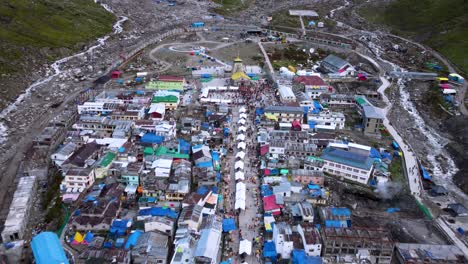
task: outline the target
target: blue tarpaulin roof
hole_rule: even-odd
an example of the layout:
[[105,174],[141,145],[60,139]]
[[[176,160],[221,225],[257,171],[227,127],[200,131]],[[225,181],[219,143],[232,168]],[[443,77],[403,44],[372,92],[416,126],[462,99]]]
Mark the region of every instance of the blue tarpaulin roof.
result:
[[94,237],[94,233],[93,235],[90,231],[88,231],[85,236],[84,239],[87,243],[90,243]]
[[370,151],[370,157],[373,158],[381,158],[381,156],[378,150],[374,148],[371,148]]
[[323,108],[321,104],[317,101],[314,100],[314,108],[317,109],[322,110]]
[[341,228],[347,228],[351,227],[351,221],[349,220],[325,220],[325,225],[326,227]]
[[213,161],[219,161],[219,153],[215,151],[211,151],[213,152],[211,153]]
[[392,158],[391,153],[385,152],[381,152],[380,154],[382,159],[387,159],[391,160]]
[[307,256],[304,250],[293,250],[292,253],[292,264],[322,264],[322,258],[320,257]]
[[264,113],[264,109],[262,108],[256,108],[256,115],[263,115]]
[[333,216],[349,216],[347,217],[351,216],[351,210],[347,208],[330,208],[330,211]]
[[425,180],[432,180],[432,179],[431,175],[427,172],[423,166],[421,164],[420,168],[421,168],[422,175]]
[[261,188],[261,193],[263,197],[268,196],[274,195],[273,194],[273,192],[269,185],[262,185]]
[[315,129],[316,122],[314,121],[309,121],[308,124],[310,129]]
[[31,242],[31,246],[34,257],[37,264],[68,264],[69,262],[65,254],[65,252],[60,242],[58,237],[55,233],[51,232],[42,232],[34,237]]
[[177,217],[177,213],[169,208],[155,207],[150,207],[152,208],[143,209],[139,211],[139,215],[142,216],[146,215],[157,216],[167,216],[173,219],[176,219]]
[[118,236],[124,235],[128,227],[127,228],[127,224],[131,221],[130,220],[120,219],[114,219],[112,223],[109,231],[110,233],[120,235]]
[[190,153],[191,145],[190,143],[182,139],[177,140],[179,141],[179,148],[181,153],[184,154],[188,154]]
[[200,186],[197,191],[197,194],[203,195],[207,193],[208,193],[209,190],[207,186]]
[[277,253],[275,245],[273,241],[268,241],[264,243],[263,254],[263,255],[265,258],[269,258],[275,261]]
[[310,183],[309,185],[308,183],[308,189],[313,190],[318,190],[316,189],[320,190],[322,188],[318,185],[314,184]]
[[205,161],[207,162],[202,162],[196,163],[196,165],[195,166],[199,168],[204,168],[213,167],[213,165],[212,161]]
[[143,232],[139,230],[137,230],[131,234],[128,239],[125,245],[125,249],[129,250],[131,246],[135,246],[138,240],[138,239]]
[[236,227],[235,220],[234,218],[226,218],[228,219],[223,219],[222,225],[223,229],[223,232],[228,232],[233,231],[237,229]]
[[142,144],[143,143],[147,143],[160,144],[164,141],[164,136],[160,136],[153,133],[146,133],[141,139]]

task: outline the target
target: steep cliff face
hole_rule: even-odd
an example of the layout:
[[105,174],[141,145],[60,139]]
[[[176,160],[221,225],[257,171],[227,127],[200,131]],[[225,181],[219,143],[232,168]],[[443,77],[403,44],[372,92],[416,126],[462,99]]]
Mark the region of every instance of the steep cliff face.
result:
[[2,0],[0,4],[0,110],[22,91],[26,84],[32,81],[42,65],[51,61],[79,50],[90,41],[111,31],[115,17],[92,0]]

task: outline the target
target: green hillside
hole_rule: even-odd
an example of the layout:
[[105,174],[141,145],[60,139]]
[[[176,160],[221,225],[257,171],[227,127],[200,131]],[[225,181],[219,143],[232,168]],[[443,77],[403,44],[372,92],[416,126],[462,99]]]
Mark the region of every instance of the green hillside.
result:
[[45,47],[56,48],[60,48],[64,47],[73,50],[79,49],[81,45],[100,36],[104,35],[112,30],[112,25],[115,17],[92,0],[2,0],[0,3],[0,73],[5,72],[14,72],[18,66],[17,61],[24,59],[24,52],[32,49]]
[[397,0],[385,7],[377,6],[371,6],[363,8],[359,10],[360,14],[368,19],[372,22],[384,24],[390,26],[397,34],[409,36],[428,45],[442,53],[461,68],[466,74],[468,71],[468,56],[465,55],[468,50],[468,1],[464,0]]

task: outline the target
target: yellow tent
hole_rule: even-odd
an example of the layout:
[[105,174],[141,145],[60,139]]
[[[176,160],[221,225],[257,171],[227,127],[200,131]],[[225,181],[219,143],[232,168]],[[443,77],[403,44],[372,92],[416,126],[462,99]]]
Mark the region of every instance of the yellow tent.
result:
[[265,113],[265,117],[268,119],[276,121],[278,121],[278,117],[274,115]]
[[78,243],[82,243],[84,239],[84,236],[82,235],[78,232],[76,232],[74,238],[74,242]]
[[232,74],[231,79],[235,81],[242,80],[250,80],[250,76],[249,78],[244,72],[238,71],[240,72],[234,72],[236,73]]
[[448,81],[449,79],[445,77],[438,77],[438,80],[441,81]]
[[269,223],[265,223],[265,229],[268,230],[272,230],[271,224]]

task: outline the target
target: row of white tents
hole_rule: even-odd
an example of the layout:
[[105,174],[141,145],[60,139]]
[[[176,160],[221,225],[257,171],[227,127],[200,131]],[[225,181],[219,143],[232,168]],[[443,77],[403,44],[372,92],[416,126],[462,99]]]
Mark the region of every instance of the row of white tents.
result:
[[[245,126],[247,117],[246,110],[245,106],[239,109],[239,119],[238,124],[242,125],[238,129],[238,134],[236,138],[238,142],[237,148],[236,159],[238,159],[235,163],[235,180],[240,180],[236,185],[236,192],[235,209],[245,210],[246,202],[246,185],[241,181],[245,180],[245,173],[243,172],[245,164],[244,159],[246,155],[246,145],[245,140],[246,138],[245,133],[247,130]],[[246,254],[251,255],[252,251],[252,242],[246,239],[242,239],[239,244],[239,254]],[[241,264],[247,264],[246,262]]]

